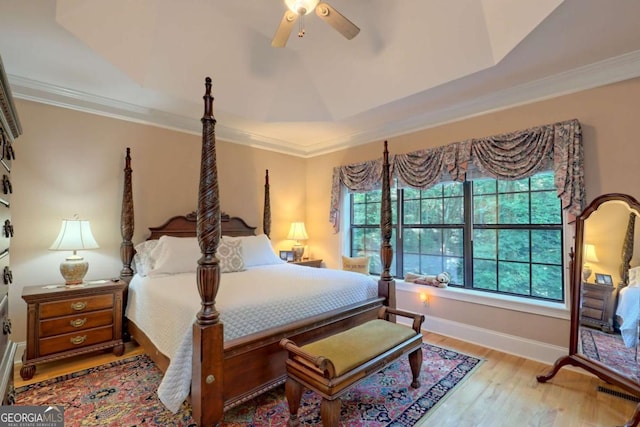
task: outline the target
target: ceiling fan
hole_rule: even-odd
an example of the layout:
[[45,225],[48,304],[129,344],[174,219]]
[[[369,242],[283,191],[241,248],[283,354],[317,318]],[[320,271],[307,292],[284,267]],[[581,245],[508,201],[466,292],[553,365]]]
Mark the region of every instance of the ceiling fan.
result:
[[284,0],[289,10],[286,10],[271,42],[272,47],[285,47],[294,25],[300,17],[298,37],[303,37],[305,32],[304,27],[304,15],[308,14],[315,9],[316,14],[327,23],[349,40],[353,38],[359,33],[360,29],[348,19],[327,3],[320,3],[319,0]]

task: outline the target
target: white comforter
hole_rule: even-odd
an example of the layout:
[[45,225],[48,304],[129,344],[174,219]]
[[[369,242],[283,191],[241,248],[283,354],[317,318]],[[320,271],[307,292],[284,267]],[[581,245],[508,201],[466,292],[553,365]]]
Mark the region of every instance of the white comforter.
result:
[[[373,278],[360,274],[336,270],[312,268],[290,264],[278,264],[250,268],[242,272],[222,274],[216,302],[216,308],[224,325],[224,335],[225,341],[328,311],[377,296],[377,283]],[[151,277],[135,276],[130,284],[126,312],[126,316],[142,329],[160,351],[172,359],[158,390],[159,397],[168,409],[175,413],[189,394],[191,378],[192,326],[200,306],[200,297],[197,290],[195,273],[180,274]]]
[[638,341],[638,322],[640,318],[640,287],[636,286],[627,286],[620,291],[618,305],[616,311],[616,315],[622,319],[622,324],[620,325],[621,335],[626,347],[633,347],[637,345]]

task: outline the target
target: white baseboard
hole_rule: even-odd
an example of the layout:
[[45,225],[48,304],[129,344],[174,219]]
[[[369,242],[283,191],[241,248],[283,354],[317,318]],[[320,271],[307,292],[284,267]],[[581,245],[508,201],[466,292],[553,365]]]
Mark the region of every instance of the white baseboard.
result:
[[[431,332],[443,335],[513,355],[551,365],[553,365],[557,359],[568,354],[568,348],[553,345],[516,336],[506,334],[461,323],[425,315],[426,320],[424,323],[429,325],[429,330],[423,329],[424,332]],[[405,324],[410,324],[408,320],[398,317],[399,322]]]
[[26,349],[26,342],[22,341],[24,342],[20,342],[16,343],[17,347],[16,352],[14,356],[14,364],[21,364],[22,362],[22,356],[24,352]]

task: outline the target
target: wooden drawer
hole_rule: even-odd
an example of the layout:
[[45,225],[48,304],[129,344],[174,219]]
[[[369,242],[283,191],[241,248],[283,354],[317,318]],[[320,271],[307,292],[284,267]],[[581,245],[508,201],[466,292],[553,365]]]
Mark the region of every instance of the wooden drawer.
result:
[[39,340],[39,355],[44,356],[65,351],[110,341],[113,339],[113,325],[99,328],[61,335],[49,338],[44,338]]
[[9,321],[8,316],[8,306],[9,308],[8,300],[8,296],[5,292],[5,296],[0,297],[0,359],[8,347],[9,341],[9,334],[4,332],[4,323]]
[[39,335],[42,338],[89,329],[113,324],[113,311],[109,309],[93,312],[77,314],[45,320],[41,321]]
[[44,319],[93,311],[110,308],[113,307],[113,294],[106,294],[104,295],[89,296],[55,302],[49,302],[41,303],[39,307],[39,313],[40,319]]
[[10,258],[9,254],[8,249],[5,251],[0,250],[0,299],[8,293],[9,286],[13,280],[13,274],[10,267]]
[[587,317],[592,319],[603,320],[603,315],[604,311],[602,310],[595,309],[586,307],[584,307],[582,311],[582,313],[583,317]]
[[598,298],[586,297],[586,295],[583,299],[583,307],[588,308],[590,308],[602,310],[604,309],[604,301],[602,298]]

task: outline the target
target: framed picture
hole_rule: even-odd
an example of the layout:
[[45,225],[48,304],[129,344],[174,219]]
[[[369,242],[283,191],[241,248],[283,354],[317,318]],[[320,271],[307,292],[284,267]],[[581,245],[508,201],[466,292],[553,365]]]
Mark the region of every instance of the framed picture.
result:
[[599,273],[595,273],[595,279],[596,283],[601,284],[608,285],[612,286],[613,284],[611,275],[603,274]]
[[279,251],[279,255],[280,259],[281,259],[288,262],[292,262],[294,259],[294,255],[293,251],[281,251],[283,250]]

